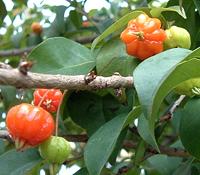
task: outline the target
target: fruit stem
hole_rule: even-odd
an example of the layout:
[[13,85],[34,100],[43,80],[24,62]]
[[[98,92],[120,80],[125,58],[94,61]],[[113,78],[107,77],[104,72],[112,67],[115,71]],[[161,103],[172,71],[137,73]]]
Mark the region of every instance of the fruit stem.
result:
[[41,105],[42,105],[43,101],[45,98],[49,91],[49,88],[42,97],[38,105],[39,108]]
[[54,171],[54,167],[52,163],[51,165],[50,163],[49,168],[50,175],[56,175]]
[[49,168],[50,175],[56,175],[58,172],[60,168],[60,165],[58,164],[51,164],[50,163]]
[[61,105],[63,101],[64,97],[68,90],[64,90],[61,100],[60,100],[56,114],[56,123],[55,132],[55,136],[58,136],[58,129],[59,117],[60,113]]

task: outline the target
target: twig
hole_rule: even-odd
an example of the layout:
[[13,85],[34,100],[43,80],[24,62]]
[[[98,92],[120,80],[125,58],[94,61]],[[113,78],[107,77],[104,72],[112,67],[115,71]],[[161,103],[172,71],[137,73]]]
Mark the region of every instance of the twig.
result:
[[[160,146],[159,148],[162,154],[165,154],[170,156],[183,157],[188,157],[189,155],[186,151],[182,149],[172,148],[173,147]],[[88,140],[88,136],[85,134],[81,135],[67,135],[61,136],[71,142],[87,142]],[[137,143],[135,143],[129,140],[125,140],[123,144],[124,147],[129,149],[131,148],[136,149],[137,147]],[[0,130],[0,138],[10,140],[8,141],[12,140],[8,132],[9,131],[4,130]],[[153,148],[147,148],[147,152],[154,154],[155,154],[159,153]]]
[[8,131],[6,130],[0,130],[0,137],[1,139],[5,139],[12,143],[13,141]]
[[[159,146],[160,152],[163,154],[165,154],[169,156],[184,157],[188,157],[189,155],[189,153],[182,149],[172,148],[174,147]],[[131,149],[129,148],[136,149],[137,147],[137,143],[135,143],[131,141],[125,141],[124,143],[124,147],[127,148],[128,148]],[[155,150],[157,149],[151,148],[147,148],[146,152],[147,151],[149,153],[153,154],[157,154],[159,153]]]
[[181,95],[174,103],[172,107],[170,109],[168,113],[160,118],[159,122],[162,122],[170,120],[172,118],[173,114],[177,108],[179,106],[186,96],[185,95]]
[[28,53],[36,46],[31,46],[33,47],[29,47],[21,49],[14,49],[10,50],[0,51],[0,57],[4,57],[15,56],[19,56],[25,54],[23,53]]
[[19,88],[54,88],[56,84],[56,88],[60,89],[77,90],[90,90],[94,89],[111,88],[121,88],[119,87],[129,88],[133,87],[133,79],[130,75],[130,77],[121,77],[123,76],[114,75],[109,77],[97,76],[94,80],[87,84],[85,81],[85,75],[67,76],[69,75],[59,75],[43,74],[27,72],[29,73],[26,75],[21,74],[18,69],[1,69],[0,67],[0,84],[3,85],[10,85]]
[[86,134],[83,134],[79,135],[63,135],[62,137],[71,142],[82,142],[86,143],[88,140],[89,139],[87,135]]

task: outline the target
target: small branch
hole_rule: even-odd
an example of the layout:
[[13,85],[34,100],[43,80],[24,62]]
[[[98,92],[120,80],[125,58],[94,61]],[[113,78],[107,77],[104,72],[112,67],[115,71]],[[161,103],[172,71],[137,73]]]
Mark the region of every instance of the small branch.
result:
[[7,130],[0,130],[0,139],[5,139],[12,143],[13,141]]
[[[62,137],[69,141],[70,142],[87,142],[88,138],[89,137],[85,134],[81,134],[83,135],[63,135]],[[10,136],[8,131],[6,130],[0,130],[0,139],[5,139],[11,142],[13,142],[11,136]]]
[[81,134],[83,135],[63,135],[62,137],[71,142],[82,142],[86,143],[88,140],[89,139],[87,135],[85,134]]
[[[161,146],[159,147],[161,154],[165,154],[169,156],[182,157],[188,157],[189,155],[189,153],[182,149],[173,148],[171,147]],[[129,141],[124,141],[124,147],[130,149],[130,148],[135,149],[137,148],[137,143],[135,143],[131,141],[127,140]],[[146,152],[147,151],[149,153],[153,154],[157,154],[159,153],[155,150],[157,149],[151,148],[147,148]]]
[[89,83],[88,84],[85,80],[85,75],[67,76],[69,75],[57,75],[43,74],[27,72],[29,73],[26,75],[21,74],[18,69],[1,69],[0,67],[0,84],[3,85],[9,85],[14,86],[18,88],[53,88],[73,90],[90,90],[94,89],[111,88],[121,88],[119,87],[129,88],[133,87],[133,79],[130,75],[130,77],[124,77],[117,75],[115,75],[108,77],[97,76],[94,80]]
[[[189,155],[186,151],[182,149],[172,148],[173,147],[160,146],[159,148],[162,154],[165,154],[169,156],[184,157],[188,157]],[[88,136],[85,134],[81,135],[67,135],[61,136],[71,142],[87,142],[88,140]],[[136,149],[137,147],[137,143],[135,143],[129,140],[125,140],[123,144],[125,148],[131,149]],[[8,131],[4,130],[0,130],[0,137],[1,139],[5,139],[12,142],[11,136],[9,135]],[[153,148],[147,148],[147,152],[154,154],[158,154],[158,152]]]
[[31,47],[29,47],[21,49],[14,49],[10,50],[0,51],[0,57],[4,57],[15,56],[19,56],[25,54],[23,53],[28,53],[35,47],[33,46]]
[[161,117],[159,121],[162,122],[170,120],[172,118],[173,114],[177,108],[179,105],[180,107],[181,102],[183,101],[186,96],[185,95],[181,95],[174,103],[173,106],[172,106],[167,114]]
[[181,95],[178,99],[179,100],[176,100],[174,104],[170,110],[169,112],[172,114],[173,114],[178,106],[179,106],[186,96],[185,95]]

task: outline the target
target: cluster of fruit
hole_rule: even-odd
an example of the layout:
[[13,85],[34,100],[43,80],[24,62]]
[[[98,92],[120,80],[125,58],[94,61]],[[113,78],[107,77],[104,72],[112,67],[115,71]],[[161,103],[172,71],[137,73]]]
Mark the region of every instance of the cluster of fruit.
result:
[[[165,30],[161,28],[162,26],[161,21],[157,18],[151,18],[145,14],[141,14],[136,19],[130,20],[127,27],[121,34],[121,40],[126,44],[126,50],[128,54],[133,56],[140,60],[144,60],[165,50],[178,47],[183,48],[189,49],[191,45],[191,40],[189,32],[185,29],[180,27],[175,26],[171,26],[171,27]],[[190,96],[200,95],[200,78],[194,78],[186,81],[178,85],[175,90],[178,94],[182,94]]]
[[6,119],[6,125],[10,135],[15,143],[17,150],[23,150],[29,148],[27,147],[32,147],[39,146],[39,151],[41,156],[50,163],[58,165],[62,164],[68,157],[71,151],[70,143],[63,138],[57,136],[53,136],[54,131],[55,127],[55,123],[52,115],[50,114],[57,111],[63,97],[62,91],[55,89],[36,89],[33,94],[34,98],[33,103],[34,105],[26,103],[19,104],[13,107],[8,111]]
[[134,19],[129,21],[127,28],[121,33],[121,39],[126,45],[126,49],[128,54],[134,56],[139,59],[142,60],[146,59],[165,50],[172,48],[178,47],[185,48],[189,49],[191,44],[190,33],[189,35],[188,31],[183,28],[175,26],[171,26],[170,28],[165,30],[161,28],[161,21],[157,18],[151,18],[147,15],[146,14],[142,14],[140,15]]

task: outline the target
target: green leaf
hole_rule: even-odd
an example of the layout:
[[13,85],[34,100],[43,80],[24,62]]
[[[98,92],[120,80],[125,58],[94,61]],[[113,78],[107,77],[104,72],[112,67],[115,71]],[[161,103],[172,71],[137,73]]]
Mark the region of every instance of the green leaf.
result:
[[157,155],[155,155],[150,157],[150,158],[147,159],[147,161],[150,165],[150,167],[155,169],[163,175],[171,175],[177,168],[181,162],[182,160],[182,158],[174,157],[169,157],[165,155],[161,154]]
[[109,76],[114,75],[112,74],[116,72],[120,73],[120,75],[126,76],[131,75],[134,69],[139,63],[140,62],[136,59],[128,55],[127,55],[126,51],[125,46],[119,39],[114,39],[116,40],[112,40],[105,44],[100,50],[98,56],[97,54],[96,63],[97,75]]
[[78,12],[76,11],[78,10],[71,10],[69,16],[69,17],[71,21],[74,25],[75,26],[77,27],[75,28],[80,28],[82,25],[82,15]]
[[[180,83],[191,78],[198,77],[200,76],[199,68],[200,64],[200,60],[194,58],[199,56],[200,48],[191,53],[191,51],[184,49],[177,48],[175,49],[171,49],[156,55],[148,59],[140,64],[135,70],[133,74],[134,83],[136,90],[138,94],[139,100],[142,106],[144,114],[148,121],[149,125],[150,135],[154,141],[154,147],[156,143],[154,135],[154,126],[155,120],[158,116],[159,108],[165,96],[176,86]],[[184,61],[180,64],[177,64],[182,61]],[[156,146],[157,150],[159,148]]]
[[167,11],[172,12],[176,12],[177,13],[185,19],[186,19],[186,15],[184,9],[181,10],[179,6],[170,6],[172,7],[164,8],[161,7],[157,8],[159,7],[154,8],[151,10],[150,11],[151,15],[154,17],[159,17],[160,16],[162,12],[169,12]]
[[87,172],[87,168],[82,168],[73,175],[89,175],[88,170]]
[[42,160],[41,159],[37,151],[37,149],[30,149],[23,152],[16,152],[16,150],[11,150],[5,153],[0,156],[0,165],[1,175],[23,175],[38,163]]
[[96,46],[98,43],[111,34],[125,26],[128,22],[130,20],[134,18],[135,18],[142,13],[144,12],[141,11],[134,11],[124,16],[117,21],[108,28],[98,37],[93,41],[91,49],[93,50]]
[[66,10],[66,6],[56,6],[53,8],[55,8],[54,10],[56,14],[56,17],[52,24],[50,28],[50,30],[52,30],[59,33],[59,34],[63,34],[65,31],[65,19],[64,14]]
[[137,128],[140,135],[145,142],[146,140],[146,142],[154,147],[158,147],[157,146],[154,139],[152,138],[150,132],[151,134],[150,129],[148,125],[149,124],[147,119],[142,113],[138,119],[138,124]]
[[90,135],[94,133],[97,129],[107,121],[111,119],[118,114],[118,112],[122,105],[112,96],[110,94],[103,97],[100,96],[90,92],[84,91],[85,92],[74,93],[72,94],[67,102],[67,107],[69,114],[73,121],[82,127],[86,129],[88,134]]
[[194,159],[193,158],[189,158],[189,159],[181,164],[180,165],[172,175],[189,175],[191,172],[191,166]]
[[30,90],[16,89],[15,87],[9,86],[0,86],[0,91],[3,98],[3,103],[6,110],[7,110],[12,106],[16,105],[23,102],[28,102],[29,104],[32,100],[32,91]]
[[140,112],[140,109],[141,108],[137,107],[133,109],[129,115],[123,113],[119,115],[110,121],[105,124],[96,131],[89,140],[85,148],[84,157],[87,168],[90,174],[93,175],[93,174],[98,175],[100,174],[102,169],[110,156],[114,148],[118,138],[122,130],[128,125],[127,120],[131,121],[138,116]]
[[0,155],[4,153],[6,149],[5,147],[6,147],[4,140],[0,140]]
[[34,67],[33,65],[32,71],[40,72],[41,73],[62,74],[76,75],[81,74],[85,74],[89,72],[95,65],[95,62],[91,55],[90,50],[83,46],[71,40],[64,38],[60,37],[56,37],[54,38],[48,39],[39,45],[30,53],[29,58],[35,62]]
[[0,27],[2,25],[3,21],[7,14],[7,11],[4,3],[3,0],[0,0]]
[[144,141],[142,140],[140,140],[135,153],[134,159],[134,163],[137,165],[139,165],[143,159],[143,158],[145,154],[146,149],[146,145]]
[[199,159],[200,159],[200,152],[199,148],[200,142],[199,138],[200,136],[200,129],[199,131],[200,125],[200,107],[199,109],[200,103],[200,99],[198,98],[193,98],[188,101],[181,112],[180,131],[180,137],[184,147],[188,150],[189,153]]
[[1,94],[3,98],[3,101],[5,109],[8,109],[12,106],[18,103],[19,100],[16,98],[16,88],[11,86],[0,86]]
[[198,0],[193,0],[194,3],[199,13],[200,16],[200,1]]

